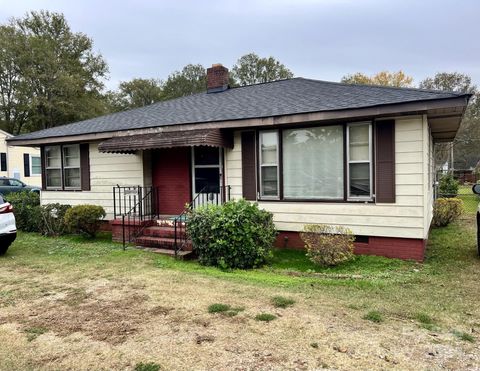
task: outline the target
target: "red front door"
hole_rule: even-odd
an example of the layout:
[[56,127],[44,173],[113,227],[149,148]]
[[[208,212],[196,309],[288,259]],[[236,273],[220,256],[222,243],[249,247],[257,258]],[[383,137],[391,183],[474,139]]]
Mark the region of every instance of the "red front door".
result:
[[159,189],[159,214],[178,215],[184,210],[185,204],[191,201],[190,155],[190,147],[171,148],[157,150],[152,153],[152,167],[153,185]]

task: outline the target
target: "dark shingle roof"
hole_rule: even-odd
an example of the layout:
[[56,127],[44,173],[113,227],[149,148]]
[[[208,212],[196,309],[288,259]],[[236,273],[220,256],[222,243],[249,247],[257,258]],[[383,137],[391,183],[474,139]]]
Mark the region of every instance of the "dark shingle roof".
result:
[[124,111],[70,124],[17,136],[12,140],[26,140],[137,129],[171,125],[266,117],[313,112],[350,109],[408,102],[454,98],[466,94],[406,88],[399,88],[365,85],[354,85],[298,78],[229,89],[219,93],[202,93],[161,102],[140,108]]

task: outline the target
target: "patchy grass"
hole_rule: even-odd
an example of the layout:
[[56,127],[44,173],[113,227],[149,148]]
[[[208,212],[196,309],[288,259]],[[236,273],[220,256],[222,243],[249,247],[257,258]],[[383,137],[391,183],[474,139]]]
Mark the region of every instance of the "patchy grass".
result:
[[379,311],[374,310],[370,311],[362,317],[364,318],[362,319],[368,320],[375,323],[380,323],[384,321],[383,315],[379,312]]
[[439,327],[436,325],[436,321],[429,315],[425,313],[421,312],[415,315],[415,319],[419,322],[420,326],[421,327],[430,331],[438,331]]
[[281,308],[286,308],[295,304],[295,300],[281,296],[276,296],[272,298],[272,303],[274,307]]
[[46,333],[48,330],[46,328],[40,327],[29,327],[31,328],[27,328],[23,331],[27,334],[27,339],[29,342],[34,340],[35,339],[40,335]]
[[151,362],[149,363],[139,363],[135,365],[134,371],[157,371],[161,370],[161,366],[156,363]]
[[208,312],[211,313],[219,313],[228,311],[230,309],[230,305],[218,303],[217,303],[210,305],[208,308]]
[[231,307],[230,305],[218,303],[217,303],[210,305],[208,308],[208,312],[211,313],[222,313],[229,317],[231,317],[235,316],[240,312],[245,310],[245,308],[243,307]]
[[452,332],[458,339],[472,343],[476,342],[475,341],[475,338],[470,334],[466,332],[455,330],[452,331]]
[[[145,360],[164,369],[280,369],[318,369],[326,365],[333,369],[386,369],[395,364],[397,369],[408,369],[414,361],[419,369],[464,368],[469,364],[480,364],[480,356],[468,338],[480,331],[480,309],[478,305],[478,283],[480,279],[480,261],[476,254],[474,222],[463,218],[460,222],[431,232],[426,260],[423,264],[369,256],[359,257],[348,263],[332,268],[315,267],[300,250],[276,250],[270,265],[260,269],[225,271],[130,248],[124,252],[120,244],[112,243],[108,234],[101,234],[98,240],[88,240],[78,237],[45,238],[32,234],[21,233],[6,255],[0,258],[0,369],[95,369],[99,368],[132,370]],[[294,310],[279,310],[272,313],[274,297],[295,300]],[[388,321],[388,325],[374,326],[361,316],[376,311]],[[206,310],[213,303],[231,303],[226,310],[210,315]],[[278,317],[266,327],[255,318],[258,313]],[[469,329],[456,335],[446,330],[432,334],[422,329]],[[41,336],[41,341],[27,341],[29,336]],[[451,341],[454,336],[465,341]],[[38,329],[48,330],[43,336]]]
[[275,320],[277,317],[275,315],[268,313],[260,313],[255,316],[255,320],[265,322],[269,322]]

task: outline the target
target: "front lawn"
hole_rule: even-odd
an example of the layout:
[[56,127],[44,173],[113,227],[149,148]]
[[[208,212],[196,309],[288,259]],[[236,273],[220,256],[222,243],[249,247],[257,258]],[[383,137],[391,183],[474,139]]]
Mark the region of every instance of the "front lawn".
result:
[[134,249],[124,250],[104,235],[92,242],[79,237],[46,238],[33,234],[21,234],[5,257],[0,258],[0,369],[136,369],[148,365],[162,369],[316,369],[320,368],[347,369],[382,369],[392,367],[399,369],[433,369],[444,367],[449,369],[476,368],[480,365],[480,311],[478,299],[478,283],[480,279],[480,261],[476,255],[473,220],[467,219],[456,225],[432,230],[425,264],[374,257],[362,256],[349,263],[333,268],[319,268],[310,263],[301,251],[277,250],[269,266],[251,271],[225,271]]

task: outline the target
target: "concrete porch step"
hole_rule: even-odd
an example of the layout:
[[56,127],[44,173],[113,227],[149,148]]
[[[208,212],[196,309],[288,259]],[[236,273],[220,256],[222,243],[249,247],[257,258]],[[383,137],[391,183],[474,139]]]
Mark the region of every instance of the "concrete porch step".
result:
[[[174,227],[166,226],[151,226],[144,229],[142,234],[145,236],[157,237],[174,238],[175,234],[175,230]],[[183,230],[178,229],[177,234],[180,238],[184,238],[185,236],[185,230]]]
[[[174,250],[175,246],[175,239],[167,237],[160,237],[143,235],[136,238],[135,241],[136,244],[145,247],[150,247]],[[183,249],[185,251],[192,251],[192,246],[191,241],[188,241]]]
[[156,253],[163,255],[175,257],[176,256],[178,258],[187,260],[193,258],[193,251],[180,251],[175,255],[175,251],[171,249],[156,248],[150,247],[137,246],[137,248],[147,251],[153,252]]

